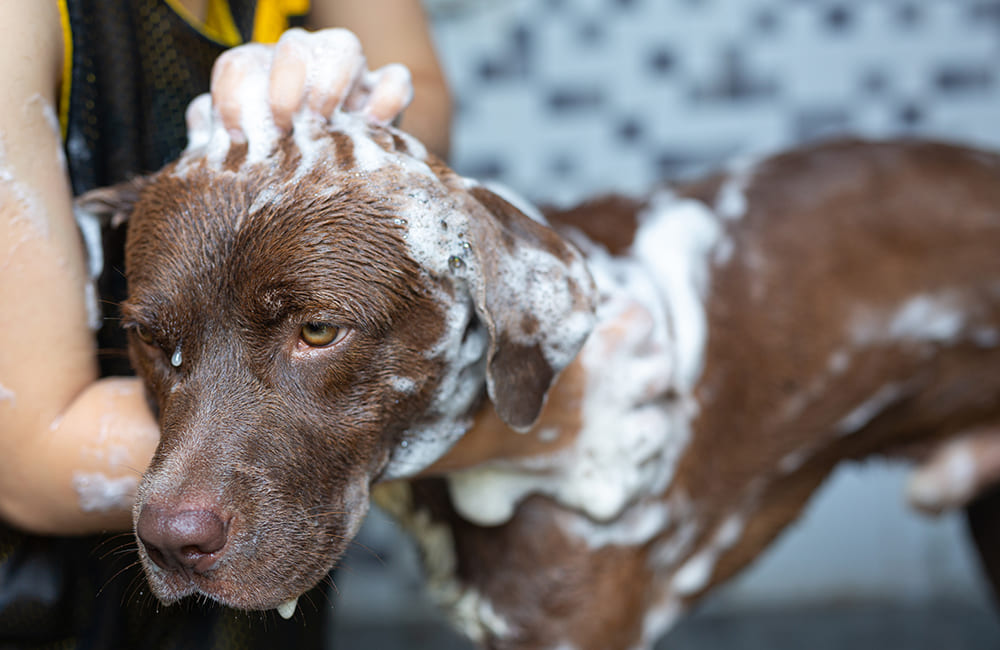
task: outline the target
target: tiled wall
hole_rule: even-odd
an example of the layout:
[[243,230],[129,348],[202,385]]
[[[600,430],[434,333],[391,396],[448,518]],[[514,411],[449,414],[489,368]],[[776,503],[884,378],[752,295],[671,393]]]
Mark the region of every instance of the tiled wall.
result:
[[[441,56],[458,102],[453,165],[464,174],[501,180],[536,201],[567,202],[604,191],[640,192],[661,178],[690,173],[735,155],[836,134],[879,136],[913,134],[960,140],[1000,149],[1000,0],[429,0]],[[944,596],[984,598],[958,517],[928,521],[907,513],[902,501],[903,470],[872,467],[842,471],[822,492],[803,522],[729,592],[730,603],[878,596],[909,598]],[[387,555],[388,567],[375,562],[367,552],[357,554],[353,574],[343,577],[348,609],[369,597],[409,606],[416,581],[384,525],[372,527],[367,538]]]
[[458,100],[454,164],[465,173],[499,178],[533,198],[571,200],[604,189],[640,191],[656,180],[748,150],[767,149],[837,133],[880,135],[918,133],[1000,145],[1000,1],[972,0],[479,0],[464,2],[434,1],[438,44]]

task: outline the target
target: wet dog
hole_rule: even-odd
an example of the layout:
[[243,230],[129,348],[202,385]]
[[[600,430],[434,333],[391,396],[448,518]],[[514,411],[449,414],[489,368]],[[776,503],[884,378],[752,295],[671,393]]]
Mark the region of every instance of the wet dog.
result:
[[[647,648],[682,611],[747,563],[784,529],[837,462],[877,453],[911,457],[991,431],[1000,414],[1000,157],[942,144],[840,142],[793,151],[638,200],[608,199],[542,216],[517,200],[455,174],[406,134],[339,113],[331,123],[302,127],[265,147],[196,138],[180,160],[104,205],[129,216],[127,275],[131,294],[123,309],[132,361],[159,415],[163,438],[139,489],[134,524],[152,590],[166,603],[196,593],[238,608],[294,612],[295,601],[333,567],[364,519],[373,485],[387,484],[380,501],[412,530],[425,549],[431,585],[469,637],[494,648]],[[929,502],[975,476],[933,476],[915,498]]]

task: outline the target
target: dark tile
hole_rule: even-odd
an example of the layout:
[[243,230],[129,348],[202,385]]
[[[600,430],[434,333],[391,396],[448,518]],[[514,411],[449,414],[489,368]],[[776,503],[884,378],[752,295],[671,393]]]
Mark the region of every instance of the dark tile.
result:
[[576,165],[573,159],[568,154],[557,154],[549,161],[549,169],[555,178],[564,179],[571,176],[576,170]]
[[841,33],[850,29],[853,25],[854,17],[852,9],[846,5],[834,5],[827,8],[823,16],[823,24],[831,32]]
[[566,87],[551,90],[548,95],[546,103],[551,112],[557,113],[574,112],[584,110],[592,110],[600,107],[605,100],[602,92],[599,88],[585,87],[574,88]]
[[461,168],[455,170],[464,176],[484,180],[493,180],[499,178],[504,175],[507,167],[505,163],[502,159],[494,157],[486,157],[476,160],[472,160],[462,164]]
[[832,107],[802,108],[793,117],[794,138],[798,141],[803,142],[826,138],[846,132],[850,125],[850,114],[846,109]]
[[919,125],[924,119],[924,110],[916,104],[910,103],[902,106],[898,112],[898,120],[901,125],[907,127],[913,127]]
[[719,68],[714,78],[704,85],[694,89],[693,96],[696,101],[736,103],[770,97],[777,93],[777,85],[773,78],[766,77],[764,73],[750,69],[743,57],[742,51],[734,47],[730,47],[721,54]]
[[514,26],[511,33],[511,38],[515,51],[522,52],[526,52],[530,50],[534,41],[534,31],[532,27],[522,23]]
[[578,38],[581,43],[588,46],[597,46],[604,40],[605,32],[603,24],[595,20],[587,20],[580,25],[578,31]]
[[992,22],[996,27],[1000,28],[1000,0],[989,0],[987,1],[981,1],[972,3],[969,8],[969,16],[972,23],[977,26],[985,22]]
[[660,45],[651,51],[648,57],[648,67],[655,75],[666,75],[674,70],[677,62],[675,53],[667,46]]
[[534,55],[534,30],[526,24],[517,24],[511,30],[502,51],[481,60],[476,67],[477,75],[481,81],[489,83],[510,80],[523,80],[529,76]]
[[618,140],[625,144],[633,144],[640,140],[644,135],[646,130],[641,122],[636,118],[630,117],[621,121],[616,129],[616,135]]
[[884,70],[878,69],[872,69],[863,73],[861,77],[861,87],[867,93],[873,95],[881,95],[885,93],[890,85],[890,79]]
[[657,177],[666,180],[679,178],[685,174],[694,167],[702,163],[702,159],[698,156],[689,152],[672,150],[662,150],[653,156],[652,163],[657,172]]
[[915,28],[921,23],[923,16],[922,6],[915,2],[904,2],[897,7],[895,11],[895,17],[896,21],[900,27],[906,30]]
[[954,64],[941,66],[935,75],[935,84],[942,93],[960,93],[991,90],[994,86],[997,74],[993,68],[983,66]]
[[768,7],[759,10],[755,13],[752,19],[753,28],[759,33],[764,34],[772,34],[778,31],[781,23],[779,13],[775,8]]

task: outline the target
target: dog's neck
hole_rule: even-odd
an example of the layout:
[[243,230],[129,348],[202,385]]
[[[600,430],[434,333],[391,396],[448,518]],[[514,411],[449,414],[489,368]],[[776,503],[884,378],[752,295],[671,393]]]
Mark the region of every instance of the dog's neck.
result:
[[[578,357],[585,374],[578,432],[570,434],[542,422],[526,434],[488,430],[493,446],[462,445],[432,469],[447,474],[453,500],[460,513],[471,521],[488,526],[503,523],[511,516],[518,502],[530,494],[546,494],[571,510],[579,511],[598,522],[615,520],[635,501],[662,494],[671,481],[679,459],[691,435],[691,422],[699,410],[692,394],[703,364],[707,332],[703,302],[712,258],[724,251],[726,242],[720,218],[700,202],[680,198],[664,190],[640,216],[640,224],[629,255],[614,255],[576,230],[565,233],[584,252],[599,295],[597,328]],[[601,328],[619,328],[624,321],[630,324],[626,330],[604,333]],[[486,435],[481,429],[471,435],[481,439]]]

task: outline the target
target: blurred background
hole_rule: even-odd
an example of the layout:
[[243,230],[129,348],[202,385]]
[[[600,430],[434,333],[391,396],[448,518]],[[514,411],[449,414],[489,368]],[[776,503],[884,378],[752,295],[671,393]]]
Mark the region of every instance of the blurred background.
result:
[[[567,203],[603,192],[640,193],[662,179],[690,176],[734,158],[840,134],[877,137],[921,135],[1000,149],[1000,0],[425,0],[457,105],[452,164],[462,174],[501,181],[538,203]],[[902,497],[906,468],[873,461],[860,466],[843,466],[817,495],[801,520],[758,562],[669,635],[660,648],[732,648],[973,649],[1000,648],[1000,625],[967,538],[961,513],[930,519],[909,512]],[[468,648],[451,634],[424,599],[412,548],[383,517],[375,514],[338,575],[337,630],[340,648]]]

